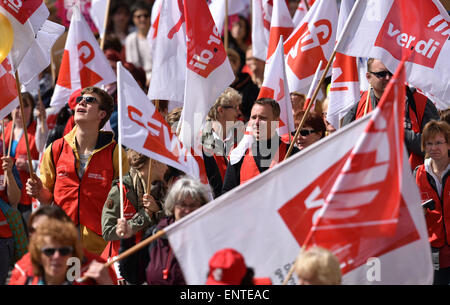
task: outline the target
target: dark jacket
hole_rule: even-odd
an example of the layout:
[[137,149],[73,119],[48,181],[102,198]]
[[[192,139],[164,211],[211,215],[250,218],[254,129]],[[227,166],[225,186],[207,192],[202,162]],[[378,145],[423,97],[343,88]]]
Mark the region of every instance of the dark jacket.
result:
[[[120,270],[121,274],[125,280],[132,284],[142,284],[145,280],[148,285],[186,285],[179,263],[170,247],[167,237],[164,236],[151,243],[148,247],[144,248],[120,261]],[[174,222],[174,217],[164,218],[155,226],[147,230],[143,238],[145,239]],[[119,253],[122,253],[136,244],[133,238],[121,240]],[[166,273],[167,277],[164,276]]]

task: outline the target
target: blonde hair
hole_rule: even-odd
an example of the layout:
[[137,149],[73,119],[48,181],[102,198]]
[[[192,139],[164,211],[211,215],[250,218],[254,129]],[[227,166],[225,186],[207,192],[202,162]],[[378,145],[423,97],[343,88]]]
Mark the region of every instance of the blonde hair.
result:
[[218,120],[218,108],[222,106],[230,106],[234,100],[239,100],[239,104],[241,104],[242,100],[242,95],[236,90],[230,87],[229,87],[225,89],[225,90],[217,99],[214,104],[211,108],[209,112],[208,117],[213,120]]
[[339,262],[335,255],[328,250],[321,247],[315,246],[301,253],[298,257],[295,264],[295,272],[299,278],[307,278],[313,280],[312,284],[319,285],[341,285],[342,275]]
[[34,234],[30,237],[29,250],[31,257],[31,261],[34,275],[39,276],[43,276],[44,272],[41,259],[41,249],[45,244],[45,238],[48,237],[54,242],[66,246],[71,246],[73,249],[72,257],[76,257],[82,261],[83,257],[83,251],[78,231],[73,223],[49,218],[39,225]]

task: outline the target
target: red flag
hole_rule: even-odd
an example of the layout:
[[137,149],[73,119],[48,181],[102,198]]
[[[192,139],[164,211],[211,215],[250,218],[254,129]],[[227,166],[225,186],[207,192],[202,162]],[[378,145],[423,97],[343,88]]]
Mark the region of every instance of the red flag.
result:
[[18,92],[14,75],[14,72],[10,60],[9,56],[3,60],[3,61],[0,65],[0,120],[6,116],[11,113],[13,109],[14,109],[19,105]]
[[283,40],[285,40],[289,37],[292,32],[294,28],[292,20],[290,16],[289,10],[287,6],[285,1],[275,1],[273,7],[270,28],[268,48],[267,55],[267,61],[275,51],[278,45],[279,40],[283,35]]
[[[311,240],[307,238],[304,244],[309,245],[310,241],[334,251],[343,247],[348,247],[347,251],[338,255],[341,261],[360,261],[360,257],[367,257],[367,253],[359,252],[359,245],[375,237],[395,237],[398,222],[400,217],[399,212],[404,204],[401,193],[403,166],[403,123],[405,99],[405,80],[404,61],[402,61],[382,97],[364,132],[347,158],[341,159],[344,163],[336,180],[324,200],[323,206],[317,213],[310,232]],[[370,249],[375,254],[384,246],[375,244]]]
[[14,31],[14,42],[11,51],[11,62],[16,69],[29,48],[34,41],[35,35],[39,30],[41,26],[49,16],[49,12],[45,4],[42,0],[30,0],[22,1],[4,0],[0,2],[0,13],[4,14],[10,21]]
[[187,63],[184,103],[179,126],[178,124],[179,137],[183,144],[195,148],[200,131],[210,109],[219,95],[231,84],[235,77],[228,59],[219,33],[213,20],[206,2],[204,1],[184,1],[184,14],[186,26],[187,54]]

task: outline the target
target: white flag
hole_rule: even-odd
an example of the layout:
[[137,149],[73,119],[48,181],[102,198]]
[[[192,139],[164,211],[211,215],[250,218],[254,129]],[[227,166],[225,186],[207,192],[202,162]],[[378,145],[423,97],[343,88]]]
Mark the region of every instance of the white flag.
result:
[[272,6],[269,2],[269,0],[252,0],[252,48],[253,56],[261,60],[265,61],[267,57],[267,52],[269,41],[270,26],[271,20],[272,10]]
[[64,33],[65,27],[53,22],[46,20],[37,34],[38,35],[22,60],[18,68],[20,82],[24,85],[26,85],[30,82],[51,64],[51,49],[58,38]]
[[74,6],[70,25],[56,85],[55,90],[50,103],[51,108],[60,110],[67,102],[71,94],[78,89],[93,86],[107,85],[116,81],[116,76],[93,34],[78,8]]
[[362,57],[371,57],[380,59],[390,71],[395,71],[403,55],[407,56],[406,68],[407,82],[427,93],[431,94],[441,100],[446,101],[447,107],[450,106],[450,88],[448,80],[450,76],[450,44],[448,43],[450,34],[450,17],[439,0],[418,0],[414,1],[398,0],[380,0],[378,1],[358,1],[353,10],[354,15],[348,23],[347,33],[337,47],[337,51],[351,56]]
[[179,136],[183,144],[189,147],[196,147],[196,140],[208,113],[217,98],[232,82],[235,78],[234,74],[227,56],[219,33],[215,25],[206,2],[202,1],[185,1],[184,6],[184,13],[186,25],[187,47],[187,61],[185,91],[183,108],[178,126]]
[[[365,117],[323,139],[260,175],[246,184],[236,188],[181,219],[165,229],[170,243],[188,284],[205,284],[208,271],[208,261],[215,252],[224,248],[232,248],[243,254],[247,265],[255,270],[255,277],[270,277],[273,284],[281,284],[295,259],[311,227],[314,214],[319,210],[327,193],[322,187],[335,180],[355,143],[355,139],[362,133],[367,124],[369,117]],[[431,284],[433,275],[427,229],[420,203],[419,193],[408,166],[405,157],[403,166],[402,195],[404,202],[400,211],[400,221],[396,235],[390,238],[376,237],[358,246],[367,254],[356,264],[351,264],[352,253],[348,252],[345,269],[343,279],[343,284],[363,284],[370,283],[366,275],[370,270],[366,262],[369,257],[376,256],[381,266],[381,281],[371,284]],[[379,252],[373,253],[372,245],[377,245]],[[297,277],[293,276],[290,283],[295,283]],[[299,176],[300,172],[309,174]],[[346,255],[346,249],[340,249]]]
[[99,32],[100,38],[104,37],[105,30],[104,25],[106,14],[107,14],[106,9],[108,0],[92,0],[91,2],[91,6],[89,12],[89,14],[96,27]]

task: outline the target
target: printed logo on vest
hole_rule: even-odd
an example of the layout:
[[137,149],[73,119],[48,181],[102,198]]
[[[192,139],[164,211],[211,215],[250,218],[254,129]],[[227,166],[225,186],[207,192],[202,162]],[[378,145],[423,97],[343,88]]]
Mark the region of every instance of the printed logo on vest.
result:
[[90,178],[98,180],[102,180],[102,181],[106,180],[105,177],[104,177],[100,174],[92,173],[88,173],[88,178]]
[[58,166],[56,171],[58,179],[59,178],[67,177],[67,169],[65,165],[61,165],[59,166]]

